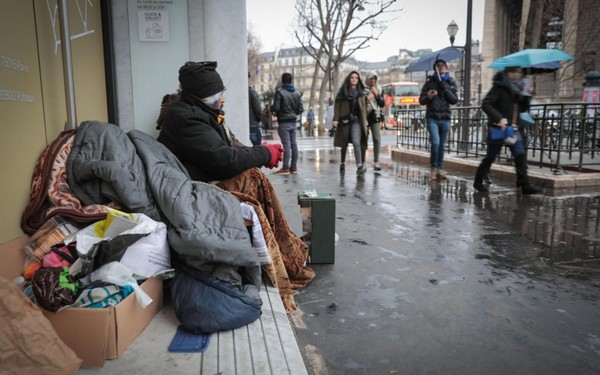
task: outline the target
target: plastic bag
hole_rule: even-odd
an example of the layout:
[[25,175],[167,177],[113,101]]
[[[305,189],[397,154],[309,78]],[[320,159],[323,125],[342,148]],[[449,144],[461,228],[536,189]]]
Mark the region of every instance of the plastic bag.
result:
[[90,276],[90,281],[102,281],[121,286],[129,286],[133,288],[137,301],[144,309],[153,301],[149,295],[143,291],[133,276],[133,272],[124,265],[118,262],[112,262],[103,266],[99,269],[93,272]]
[[24,248],[28,255],[41,262],[44,256],[49,252],[51,247],[62,242],[70,235],[76,232],[79,229],[68,221],[59,216],[54,216],[43,224],[38,231],[36,231]]
[[518,130],[515,130],[516,126],[514,125],[510,125],[512,126],[506,126],[505,129],[505,136],[504,141],[503,139],[504,144],[511,146],[517,143],[518,139],[517,134]]
[[75,352],[62,341],[51,324],[38,307],[29,301],[12,282],[0,277],[0,336],[0,342],[2,346],[2,355],[0,361],[0,374],[75,374],[83,361],[77,357]]
[[61,308],[69,305],[74,302],[76,293],[80,283],[70,276],[68,268],[64,267],[56,267],[54,268],[40,268],[34,275],[32,281],[32,288],[36,301],[40,306],[49,311],[56,312]]
[[76,267],[82,266],[80,273],[92,272],[110,261],[119,261],[125,265],[136,275],[147,278],[161,273],[171,268],[170,263],[170,255],[167,240],[167,228],[164,223],[155,221],[143,214],[127,214],[110,208],[106,219],[83,229],[76,234],[77,251],[82,261]]
[[529,112],[521,112],[520,115],[521,122],[525,123],[523,124],[531,126],[535,124],[535,121]]
[[64,245],[66,244],[63,243],[52,246],[49,253],[44,256],[42,263],[43,267],[49,268],[54,267],[70,267],[76,260],[78,256],[77,253],[76,248],[74,244]]

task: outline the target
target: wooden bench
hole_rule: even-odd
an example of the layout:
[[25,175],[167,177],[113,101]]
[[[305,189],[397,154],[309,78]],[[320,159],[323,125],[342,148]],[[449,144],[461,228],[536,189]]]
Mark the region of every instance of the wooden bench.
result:
[[295,375],[307,375],[307,371],[291,325],[280,298],[279,291],[265,282],[261,291],[261,297],[263,301],[262,312],[260,319],[244,327],[231,331],[220,332],[212,335],[210,344],[206,352],[202,353],[200,374],[210,375],[219,374],[227,375],[232,374],[246,375],[250,374]]
[[190,374],[215,375],[308,375],[292,326],[282,304],[278,289],[264,281],[260,292],[263,302],[261,318],[252,323],[234,330],[211,334],[209,346],[204,353],[168,353],[168,347],[176,332],[179,323],[170,304],[166,304],[136,340],[119,359],[105,361],[104,368],[82,369],[77,375],[94,374],[166,374],[171,373],[181,375]]

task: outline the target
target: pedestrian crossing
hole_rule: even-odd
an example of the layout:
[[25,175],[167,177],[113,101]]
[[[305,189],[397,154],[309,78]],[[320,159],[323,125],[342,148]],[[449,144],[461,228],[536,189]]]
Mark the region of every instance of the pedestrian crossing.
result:
[[298,138],[297,141],[299,151],[322,150],[334,149],[333,142],[333,137],[327,137],[306,137]]
[[[331,150],[335,149],[333,144],[334,138],[327,135],[327,134],[319,136],[308,136],[301,132],[297,137],[298,151],[327,150]],[[382,132],[381,139],[381,146],[384,147],[395,144],[396,140],[395,134],[391,132]],[[279,137],[276,131],[268,130],[263,135],[263,140],[270,142],[279,143],[280,141]],[[370,137],[368,147],[372,149],[372,140]],[[351,144],[349,144],[349,149],[351,149]]]

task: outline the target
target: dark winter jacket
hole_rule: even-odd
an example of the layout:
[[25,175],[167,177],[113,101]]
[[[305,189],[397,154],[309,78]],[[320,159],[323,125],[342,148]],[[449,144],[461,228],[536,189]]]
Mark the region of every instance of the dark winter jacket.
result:
[[198,99],[185,94],[184,91],[180,101],[173,103],[165,117],[158,141],[165,145],[178,158],[188,171],[192,179],[205,182],[217,180],[224,180],[235,176],[253,167],[261,167],[270,161],[270,152],[265,146],[258,146],[248,147],[240,145],[235,145],[228,135],[228,130],[220,120],[219,111],[210,108]]
[[493,79],[493,85],[482,101],[482,109],[488,117],[488,126],[492,126],[498,123],[501,119],[505,118],[508,124],[512,124],[515,118],[521,132],[525,136],[524,122],[523,124],[520,118],[520,113],[528,111],[529,107],[528,99],[520,93],[518,85],[512,83],[503,72],[498,72]]
[[304,110],[300,94],[295,88],[293,84],[285,84],[275,92],[274,100],[271,109],[272,112],[277,118],[278,123],[287,122],[296,122],[298,117]]
[[[458,101],[456,83],[454,79],[451,76],[448,81],[440,81],[436,75],[428,76],[427,82],[422,86],[419,103],[427,106],[426,113],[426,117],[438,120],[446,119],[450,119],[451,117],[450,105],[455,105]],[[437,95],[430,99],[426,96],[429,90],[437,90]]]
[[[506,118],[509,124],[513,123],[513,118],[516,118],[517,124],[520,124],[519,112],[524,112],[529,110],[528,100],[519,91],[518,85],[511,83],[503,72],[498,72],[493,79],[493,86],[482,101],[482,109],[487,114],[490,124],[497,124],[502,118]],[[514,113],[515,107],[516,103],[518,113]]]
[[249,86],[249,124],[250,128],[255,128],[260,126],[261,117],[262,113],[259,96],[255,89]]

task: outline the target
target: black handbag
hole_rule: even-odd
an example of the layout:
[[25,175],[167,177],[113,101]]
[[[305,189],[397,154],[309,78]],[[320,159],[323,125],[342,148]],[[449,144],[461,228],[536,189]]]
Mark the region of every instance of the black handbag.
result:
[[347,125],[357,117],[351,113],[350,113],[344,116],[340,116],[339,120],[338,121],[338,125]]

